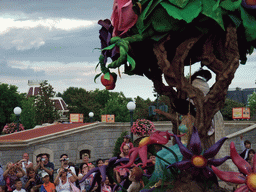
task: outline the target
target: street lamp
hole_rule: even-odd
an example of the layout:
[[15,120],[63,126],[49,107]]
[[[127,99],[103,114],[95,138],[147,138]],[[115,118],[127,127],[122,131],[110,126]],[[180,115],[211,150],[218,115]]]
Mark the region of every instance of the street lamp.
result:
[[94,113],[92,112],[89,113],[90,121],[91,123],[93,121]]
[[[133,122],[133,111],[135,110],[136,106],[134,102],[132,101],[130,101],[129,103],[128,101],[127,108],[130,112],[131,121],[130,122],[132,128]],[[131,131],[131,140],[133,143],[133,134]]]
[[23,110],[19,107],[15,107],[13,111],[16,116],[17,120],[17,133],[19,130],[19,120],[20,122],[19,118],[22,111]]

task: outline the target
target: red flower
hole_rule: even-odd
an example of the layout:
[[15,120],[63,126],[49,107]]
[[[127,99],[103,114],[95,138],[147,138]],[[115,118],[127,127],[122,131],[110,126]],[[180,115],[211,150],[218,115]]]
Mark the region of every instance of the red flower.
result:
[[142,161],[142,167],[145,167],[147,164],[148,163],[147,158],[147,145],[154,144],[163,144],[163,145],[167,144],[172,134],[168,133],[168,131],[164,132],[156,131],[150,137],[146,137],[141,140],[139,144],[139,147],[133,147],[129,152],[129,156],[130,160],[129,161],[126,165],[120,167],[123,167],[121,168],[129,167],[133,165],[136,158],[139,155]]
[[214,172],[221,180],[238,184],[245,184],[238,188],[235,192],[240,192],[247,191],[256,192],[256,155],[254,155],[253,162],[253,167],[238,154],[236,150],[235,146],[233,142],[231,142],[230,147],[230,155],[233,162],[238,168],[241,173],[233,172],[226,172],[218,170],[216,167],[212,166],[212,168]]
[[113,35],[114,36],[120,36],[127,32],[137,21],[138,17],[133,10],[133,5],[132,0],[114,0],[113,8],[113,12],[111,18],[112,24],[114,28]]

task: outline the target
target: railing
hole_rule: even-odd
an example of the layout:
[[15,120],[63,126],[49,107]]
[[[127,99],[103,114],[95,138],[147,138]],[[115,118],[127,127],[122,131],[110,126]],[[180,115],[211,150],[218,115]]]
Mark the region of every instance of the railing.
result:
[[256,129],[256,124],[252,125],[248,127],[236,132],[226,136],[229,140],[230,139],[238,136],[251,131],[255,129]]

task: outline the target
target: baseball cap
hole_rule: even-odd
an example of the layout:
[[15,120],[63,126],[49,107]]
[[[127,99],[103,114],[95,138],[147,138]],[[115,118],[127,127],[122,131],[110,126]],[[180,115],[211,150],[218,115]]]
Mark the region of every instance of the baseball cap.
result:
[[43,179],[45,176],[49,176],[50,175],[46,172],[44,172],[41,174],[42,176]]

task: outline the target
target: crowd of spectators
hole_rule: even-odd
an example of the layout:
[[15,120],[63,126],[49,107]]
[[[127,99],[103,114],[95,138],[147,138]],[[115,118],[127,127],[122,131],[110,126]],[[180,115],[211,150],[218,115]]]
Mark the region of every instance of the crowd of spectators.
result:
[[[54,163],[49,161],[49,154],[41,154],[36,157],[36,164],[33,164],[29,159],[29,153],[24,153],[21,160],[14,162],[10,162],[6,164],[6,169],[2,168],[0,170],[0,192],[55,192],[53,191],[61,192],[76,191],[87,192],[91,188],[93,180],[95,173],[93,173],[86,179],[82,182],[79,182],[89,171],[96,167],[99,167],[105,164],[108,164],[109,160],[107,159],[99,159],[93,164],[90,160],[89,154],[86,153],[82,155],[82,163],[78,166],[69,161],[68,154],[62,154],[60,157],[61,166],[57,169],[55,168]],[[124,157],[128,158],[129,149],[134,146],[130,141],[129,136],[124,136],[124,142],[121,147],[120,153],[120,157]],[[110,184],[107,177],[106,182],[102,183],[101,190],[103,192],[111,192],[114,186]],[[121,170],[116,171],[117,178],[120,182],[120,178],[129,170],[125,169],[125,170],[119,169]],[[91,191],[96,191],[98,187],[97,183]]]

